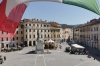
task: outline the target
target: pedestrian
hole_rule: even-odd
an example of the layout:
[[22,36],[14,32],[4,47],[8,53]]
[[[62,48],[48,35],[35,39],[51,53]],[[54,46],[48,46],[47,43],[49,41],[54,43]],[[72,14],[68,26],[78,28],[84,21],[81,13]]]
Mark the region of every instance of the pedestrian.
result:
[[4,62],[6,60],[6,56],[4,56]]
[[60,45],[59,44],[59,48],[62,49],[62,46]]
[[95,56],[94,59],[95,61]]

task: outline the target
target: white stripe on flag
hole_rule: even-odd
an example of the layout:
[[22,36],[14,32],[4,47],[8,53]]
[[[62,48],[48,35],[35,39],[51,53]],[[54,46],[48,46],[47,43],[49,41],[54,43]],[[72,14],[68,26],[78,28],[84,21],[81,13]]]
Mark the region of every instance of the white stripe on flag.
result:
[[9,14],[13,8],[20,4],[25,3],[26,4],[27,2],[27,6],[28,5],[27,1],[28,2],[34,1],[32,2],[37,1],[49,1],[62,3],[62,0],[7,0],[6,9],[6,16],[8,17]]

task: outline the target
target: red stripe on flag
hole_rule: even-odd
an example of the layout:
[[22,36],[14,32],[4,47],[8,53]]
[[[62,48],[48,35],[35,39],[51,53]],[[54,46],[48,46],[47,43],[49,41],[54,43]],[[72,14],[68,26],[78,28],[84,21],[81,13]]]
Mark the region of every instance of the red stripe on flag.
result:
[[[16,6],[10,13],[8,17],[7,17],[5,21],[3,21],[2,26],[0,23],[1,27],[0,25],[0,30],[11,33],[14,33],[16,29],[19,24],[25,10],[27,6],[24,4],[19,4],[21,5]],[[0,21],[1,23],[1,19]]]
[[2,24],[6,19],[7,18],[5,14],[6,6],[6,4],[7,0],[3,0],[0,4],[1,4],[0,7],[0,28]]

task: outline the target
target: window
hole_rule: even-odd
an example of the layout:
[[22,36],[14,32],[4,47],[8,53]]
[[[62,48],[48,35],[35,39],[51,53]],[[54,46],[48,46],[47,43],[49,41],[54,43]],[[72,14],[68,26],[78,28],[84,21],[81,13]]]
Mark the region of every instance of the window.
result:
[[97,30],[98,32],[98,28],[97,26]]
[[42,28],[42,25],[41,26]]
[[46,38],[46,34],[44,37]]
[[8,41],[8,37],[7,36],[6,41]]
[[2,33],[3,35],[3,30]]
[[39,26],[37,23],[37,28]]
[[31,29],[29,29],[29,32],[31,32]]
[[35,35],[33,35],[33,38],[35,38]]
[[16,40],[18,40],[18,37],[16,37]]
[[15,33],[18,34],[18,31]]
[[31,34],[30,37],[31,39]]
[[46,33],[46,30],[45,31]]
[[23,26],[25,25],[21,25],[21,28],[25,27]]
[[49,27],[49,25],[46,26]]
[[60,33],[59,36],[60,38]]
[[42,33],[42,30],[41,31]]
[[23,34],[23,31],[21,31],[21,34]]
[[48,37],[49,39],[49,35],[48,33]]
[[91,30],[92,32],[92,27]]
[[27,24],[26,25],[27,27]]
[[15,40],[13,36],[13,42]]
[[49,30],[48,31],[49,33]]
[[28,25],[31,26],[31,24]]
[[3,37],[1,41],[5,41],[3,39]]
[[27,34],[26,37],[27,39]]
[[46,25],[43,26],[46,27]]
[[27,33],[27,28],[26,31]]
[[97,42],[98,40],[98,34],[97,36]]
[[35,26],[35,24],[32,25]]
[[32,31],[35,32],[35,29]]

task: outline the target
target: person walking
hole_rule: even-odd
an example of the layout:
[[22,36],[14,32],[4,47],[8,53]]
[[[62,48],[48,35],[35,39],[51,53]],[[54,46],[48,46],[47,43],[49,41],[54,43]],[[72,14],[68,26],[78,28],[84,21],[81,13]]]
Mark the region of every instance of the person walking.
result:
[[94,59],[95,61],[95,56]]
[[4,62],[6,60],[6,56],[4,56]]
[[59,44],[59,48],[62,49],[62,46],[60,45]]

